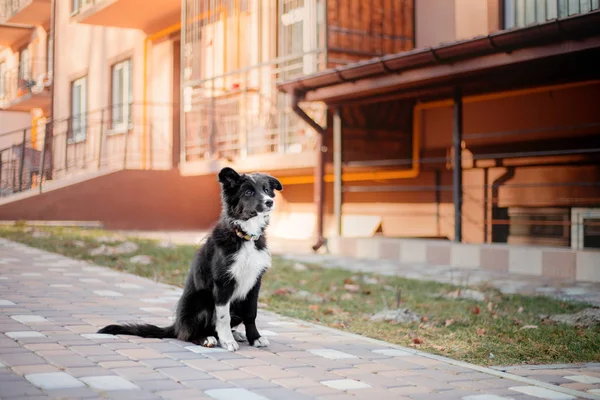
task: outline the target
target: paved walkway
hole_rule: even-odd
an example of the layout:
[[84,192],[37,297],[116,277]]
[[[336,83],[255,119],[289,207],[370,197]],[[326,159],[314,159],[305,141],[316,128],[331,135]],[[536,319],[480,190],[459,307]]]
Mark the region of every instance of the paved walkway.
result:
[[471,400],[600,398],[594,391],[600,389],[596,382],[600,375],[598,365],[581,366],[581,371],[569,365],[567,379],[576,384],[585,380],[587,387],[558,386],[546,379],[537,379],[539,374],[508,373],[454,361],[358,336],[285,318],[263,311],[259,312],[258,326],[271,342],[270,348],[258,349],[244,346],[235,354],[219,349],[208,349],[175,340],[142,339],[138,337],[97,335],[95,330],[108,323],[142,321],[162,325],[169,324],[173,309],[180,292],[177,288],[27,247],[0,239],[0,399],[92,398],[141,399],[298,400],[303,399],[464,399]]

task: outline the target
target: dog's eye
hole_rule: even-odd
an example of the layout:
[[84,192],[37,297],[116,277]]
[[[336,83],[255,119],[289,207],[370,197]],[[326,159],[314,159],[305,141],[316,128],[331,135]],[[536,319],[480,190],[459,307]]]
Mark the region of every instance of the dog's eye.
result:
[[245,192],[245,196],[252,196],[254,195],[254,191],[252,190],[248,190]]
[[263,191],[268,194],[269,192],[268,188],[264,188]]

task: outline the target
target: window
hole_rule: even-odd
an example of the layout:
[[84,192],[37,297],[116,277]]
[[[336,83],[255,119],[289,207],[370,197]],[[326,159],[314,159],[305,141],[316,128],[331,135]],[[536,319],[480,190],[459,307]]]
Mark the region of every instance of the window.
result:
[[51,34],[48,34],[47,39],[46,60],[46,71],[49,79],[52,75],[53,65],[53,39]]
[[85,6],[93,3],[93,0],[71,0],[71,14],[76,14]]
[[522,27],[533,24],[540,23],[553,19],[566,17],[572,15],[586,13],[598,9],[600,5],[600,0],[504,0],[504,24],[506,29],[517,27]]
[[32,76],[32,68],[30,52],[28,47],[24,47],[19,53],[19,57],[18,76],[20,80],[25,81],[31,80]]
[[570,237],[570,210],[567,208],[547,208],[509,207],[510,224],[509,229],[509,244],[525,244],[538,245],[561,246],[568,246]]
[[111,102],[112,128],[114,132],[124,132],[129,129],[131,122],[132,85],[131,73],[132,63],[129,59],[113,65],[111,76],[112,85],[111,90],[112,95]]
[[1,64],[0,62],[0,99],[4,99],[6,93],[5,78],[6,80],[5,74],[6,76],[6,63],[2,62]]
[[75,142],[80,142],[85,140],[87,135],[87,77],[82,77],[72,82],[71,89],[71,122],[70,139]]
[[576,250],[585,249],[596,250],[600,249],[600,208],[571,208],[571,219],[572,223],[571,228],[571,247]]

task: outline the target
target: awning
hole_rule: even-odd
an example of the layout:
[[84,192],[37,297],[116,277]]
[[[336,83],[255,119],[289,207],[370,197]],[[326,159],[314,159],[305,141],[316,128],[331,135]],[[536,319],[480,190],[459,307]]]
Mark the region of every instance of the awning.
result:
[[277,87],[283,92],[294,93],[307,101],[321,101],[331,104],[383,95],[401,91],[407,95],[415,97],[434,87],[459,84],[487,72],[496,71],[562,55],[576,54],[600,48],[600,10],[526,27],[496,32],[486,36],[403,52],[352,64],[282,83]]

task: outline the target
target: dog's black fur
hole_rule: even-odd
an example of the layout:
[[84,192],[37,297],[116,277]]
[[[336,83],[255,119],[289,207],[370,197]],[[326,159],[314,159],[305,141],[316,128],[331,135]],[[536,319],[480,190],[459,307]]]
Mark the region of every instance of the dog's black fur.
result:
[[[235,351],[239,346],[232,339],[243,341],[243,335],[233,335],[231,330],[244,322],[246,330],[246,337],[250,345],[263,346],[269,343],[259,333],[255,325],[258,299],[262,275],[270,265],[270,257],[264,232],[268,224],[273,205],[274,190],[282,190],[282,184],[274,177],[262,173],[240,174],[230,168],[225,168],[220,171],[218,178],[221,185],[223,211],[220,219],[201,248],[195,256],[177,307],[175,324],[164,328],[146,324],[136,325],[110,325],[101,329],[99,333],[132,335],[155,338],[174,338],[207,346],[215,345],[218,341],[222,347]],[[225,332],[223,323],[230,317],[230,323]],[[229,317],[225,311],[229,303]],[[219,319],[221,329],[219,333]]]

